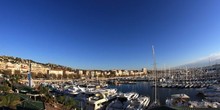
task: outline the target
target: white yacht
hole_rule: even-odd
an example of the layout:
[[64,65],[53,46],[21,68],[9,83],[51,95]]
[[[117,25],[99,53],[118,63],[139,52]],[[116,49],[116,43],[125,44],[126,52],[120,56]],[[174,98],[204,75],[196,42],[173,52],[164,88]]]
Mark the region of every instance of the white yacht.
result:
[[102,104],[108,101],[106,97],[103,93],[95,93],[94,96],[88,97],[86,101],[86,107],[85,105],[86,109],[87,110],[97,110],[101,109],[104,105]]
[[134,92],[130,92],[122,94],[129,99],[127,100],[136,99],[139,95],[139,94]]
[[107,106],[106,110],[122,110],[126,109],[126,108],[128,105],[128,101],[126,97],[117,97],[117,99],[113,101]]
[[171,98],[170,99],[166,99],[166,105],[172,108],[179,107],[188,107],[188,103],[190,98],[188,95],[184,94],[175,94],[171,95]]
[[86,90],[86,88],[84,87],[82,87],[78,85],[77,87],[83,92],[87,91]]
[[76,95],[80,92],[82,91],[77,87],[72,85],[73,86],[69,86],[65,88],[64,93],[69,94]]
[[132,100],[136,99],[139,95],[137,93],[133,92],[128,92],[130,93],[119,93],[119,94],[116,100],[112,101],[106,108],[106,110],[122,110],[126,109],[129,105],[131,100]]
[[192,108],[220,108],[220,103],[218,102],[212,102],[204,101],[204,100],[200,102],[198,101],[189,101],[189,107]]
[[101,90],[93,93],[95,94],[87,98],[86,103],[86,110],[101,110],[105,108],[103,107],[107,105],[106,104],[108,101],[113,99],[116,98],[116,93],[115,91],[110,89],[105,89],[107,90]]
[[150,97],[144,96],[139,96],[139,97],[130,101],[128,106],[127,106],[126,110],[142,110],[147,109],[145,108],[149,105],[150,101]]

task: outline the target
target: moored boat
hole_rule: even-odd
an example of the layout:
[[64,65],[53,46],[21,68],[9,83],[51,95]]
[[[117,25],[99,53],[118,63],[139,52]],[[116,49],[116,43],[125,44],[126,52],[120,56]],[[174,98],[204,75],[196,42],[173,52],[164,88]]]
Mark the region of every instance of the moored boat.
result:
[[171,98],[170,99],[166,99],[166,105],[172,108],[179,107],[188,107],[188,102],[190,98],[188,95],[184,94],[175,94],[171,95]]
[[139,96],[139,97],[130,101],[129,100],[129,104],[126,109],[127,110],[143,110],[149,105],[150,101],[150,97],[144,96]]

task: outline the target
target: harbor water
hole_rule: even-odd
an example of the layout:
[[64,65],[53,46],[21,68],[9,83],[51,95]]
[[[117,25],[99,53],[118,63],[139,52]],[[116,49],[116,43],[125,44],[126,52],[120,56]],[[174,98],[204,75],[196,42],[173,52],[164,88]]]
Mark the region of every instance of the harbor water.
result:
[[[135,84],[129,84],[113,85],[109,85],[108,89],[109,88],[115,88],[119,91],[117,92],[133,92],[131,91],[139,93],[141,95],[150,96],[152,102],[153,100],[154,102],[154,87],[150,86],[152,85],[152,82],[138,82]],[[188,95],[189,97],[190,95],[190,100],[195,101],[201,101],[202,99],[201,97],[197,96],[198,92],[198,89],[194,88],[183,88],[185,89],[181,88],[182,89],[176,88],[157,88],[157,92],[158,98],[161,104],[164,105],[165,105],[165,100],[171,96],[172,94],[176,94],[183,93]]]

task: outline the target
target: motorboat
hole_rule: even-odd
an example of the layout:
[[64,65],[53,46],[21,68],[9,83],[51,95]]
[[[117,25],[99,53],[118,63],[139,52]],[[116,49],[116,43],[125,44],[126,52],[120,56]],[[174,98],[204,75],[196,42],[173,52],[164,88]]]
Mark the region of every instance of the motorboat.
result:
[[188,106],[188,102],[190,98],[188,95],[184,94],[175,94],[171,95],[171,98],[170,99],[166,99],[166,105],[170,107],[184,107]]
[[137,98],[138,98],[139,94],[134,92],[131,92],[127,93],[119,93],[117,98],[115,99],[117,100],[112,101],[106,108],[106,110],[125,110],[129,105],[131,100],[133,100]]
[[139,97],[130,101],[129,100],[129,104],[126,109],[127,110],[143,110],[149,105],[150,101],[150,97],[144,96],[139,96]]
[[198,101],[189,101],[189,107],[192,108],[220,108],[220,103],[218,102],[214,102],[204,101],[204,100],[200,102]]

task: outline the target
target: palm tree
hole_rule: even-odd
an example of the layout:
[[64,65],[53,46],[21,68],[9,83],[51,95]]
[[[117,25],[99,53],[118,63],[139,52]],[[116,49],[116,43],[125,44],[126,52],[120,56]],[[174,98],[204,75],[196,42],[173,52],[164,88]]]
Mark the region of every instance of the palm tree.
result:
[[43,100],[44,102],[53,103],[54,101],[53,95],[49,92],[49,88],[47,87],[39,86],[38,90],[39,88],[39,93],[44,95],[44,99]]
[[14,94],[7,94],[6,96],[4,95],[5,96],[0,96],[0,107],[4,108],[3,109],[4,110],[5,107],[6,109],[6,107],[12,109],[16,109],[16,106],[21,103],[20,101],[20,97],[18,95]]
[[11,83],[13,84],[18,83],[21,78],[22,77],[18,74],[15,74],[11,76],[10,79]]
[[64,104],[64,108],[67,110],[71,110],[75,108],[76,108],[77,103],[76,102],[73,98],[68,97]]
[[57,100],[59,103],[64,104],[65,98],[65,96],[59,96],[58,95]]
[[58,103],[59,101],[62,105],[63,103],[63,109],[67,110],[71,110],[75,108],[77,108],[77,103],[73,98],[66,96],[59,96],[57,97]]
[[3,84],[5,85],[0,85],[0,89],[4,94],[9,92],[11,89],[7,84]]

